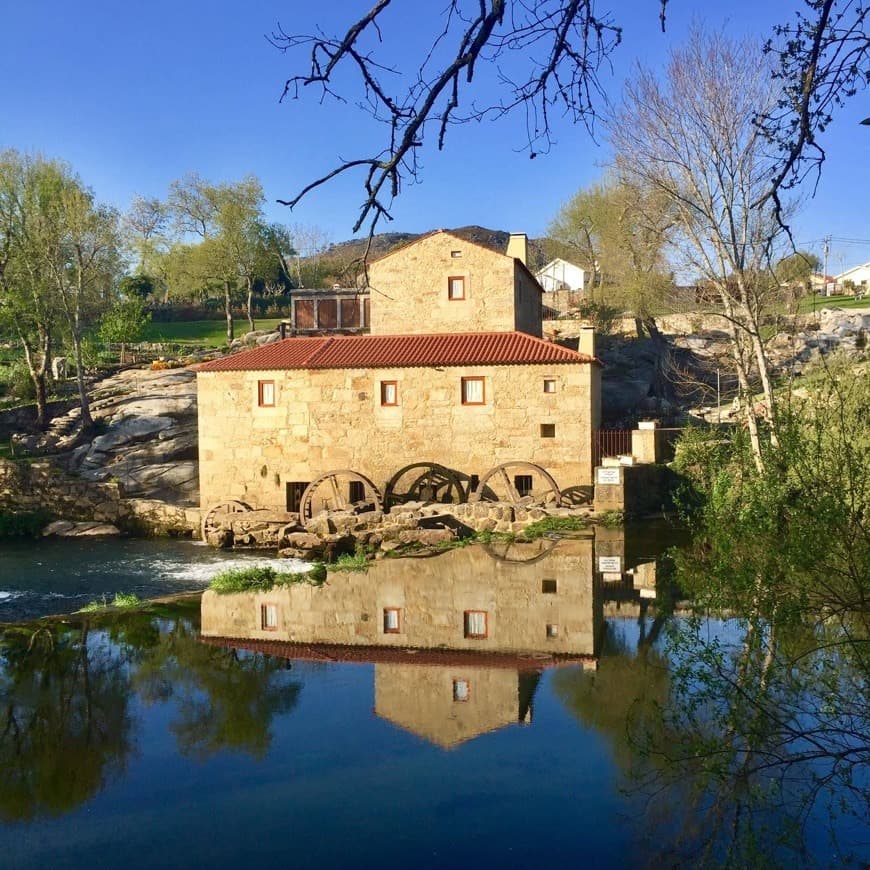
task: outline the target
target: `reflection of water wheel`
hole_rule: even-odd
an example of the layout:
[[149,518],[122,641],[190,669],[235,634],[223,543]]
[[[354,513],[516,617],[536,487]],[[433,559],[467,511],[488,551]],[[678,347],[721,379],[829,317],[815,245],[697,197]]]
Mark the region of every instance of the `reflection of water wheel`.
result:
[[210,535],[230,528],[233,515],[250,512],[252,508],[247,504],[238,500],[227,500],[216,504],[207,510],[202,520],[201,527],[202,541],[208,541]]
[[381,496],[374,484],[366,477],[350,469],[338,469],[323,474],[308,485],[302,495],[299,508],[300,518],[307,519],[323,510],[336,511],[347,510],[351,508],[377,510],[382,508]]
[[520,504],[545,506],[558,506],[561,502],[561,493],[553,477],[543,468],[535,464],[521,461],[515,461],[501,464],[490,470],[480,481],[477,487],[470,497],[468,501],[499,501],[516,505]]
[[466,490],[461,477],[458,473],[442,465],[431,462],[422,462],[409,465],[396,472],[386,486],[384,501],[387,507],[412,501],[419,501],[445,503],[460,503],[466,501]]
[[549,556],[559,543],[558,539],[549,539],[545,538],[532,543],[520,543],[513,541],[501,541],[495,540],[482,544],[484,550],[493,560],[514,564],[533,564]]

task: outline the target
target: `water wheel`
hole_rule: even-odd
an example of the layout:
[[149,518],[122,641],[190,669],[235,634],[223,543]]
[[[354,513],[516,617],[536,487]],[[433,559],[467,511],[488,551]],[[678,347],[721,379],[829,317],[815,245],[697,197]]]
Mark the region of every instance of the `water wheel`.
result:
[[302,494],[299,509],[300,518],[307,519],[323,510],[335,511],[352,510],[378,510],[382,508],[382,502],[380,494],[374,483],[364,476],[350,469],[340,469],[325,473],[310,483]]
[[561,502],[561,493],[553,477],[544,469],[536,464],[520,461],[501,463],[483,476],[474,492],[470,496],[469,501],[496,501],[519,505],[558,506]]
[[250,512],[252,508],[247,504],[238,500],[227,500],[216,504],[208,509],[202,519],[201,526],[201,532],[202,540],[208,542],[210,537],[222,531],[230,529],[234,515]]
[[384,500],[387,507],[412,501],[447,503],[461,503],[467,500],[466,488],[460,474],[442,465],[432,462],[422,462],[406,466],[395,473],[386,486]]

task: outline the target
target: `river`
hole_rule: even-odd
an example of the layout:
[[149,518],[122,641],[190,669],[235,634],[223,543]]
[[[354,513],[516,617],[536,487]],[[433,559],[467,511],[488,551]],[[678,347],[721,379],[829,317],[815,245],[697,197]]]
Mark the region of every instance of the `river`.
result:
[[[824,674],[829,659],[807,651],[806,638],[789,670],[766,669],[761,689],[745,672],[746,620],[693,615],[673,585],[670,561],[660,555],[668,537],[660,527],[643,536],[612,529],[570,540],[466,547],[431,558],[382,560],[363,573],[331,572],[324,587],[298,583],[264,593],[192,598],[136,610],[6,626],[0,633],[0,847],[4,867],[254,866],[265,862],[294,867],[578,867],[829,865],[866,861],[866,756],[849,758],[851,783],[835,777],[838,753],[862,749],[856,711],[836,706],[833,691],[855,691],[863,675],[842,655],[837,661],[839,684],[798,680],[794,661],[806,662],[806,673]],[[39,546],[38,564],[25,569],[12,548],[3,551],[3,591],[20,594],[1,605],[29,615],[124,590],[146,595],[202,588],[218,566],[254,556],[226,555],[183,542],[120,542]]]

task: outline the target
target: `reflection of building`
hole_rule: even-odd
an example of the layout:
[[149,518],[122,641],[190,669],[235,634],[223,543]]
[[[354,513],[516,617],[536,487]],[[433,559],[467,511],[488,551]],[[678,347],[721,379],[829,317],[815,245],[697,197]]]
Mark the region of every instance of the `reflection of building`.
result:
[[457,549],[433,558],[384,560],[373,564],[366,574],[332,573],[324,587],[297,584],[264,592],[220,596],[208,590],[202,598],[202,638],[207,642],[242,647],[292,659],[375,663],[375,709],[378,715],[445,748],[512,723],[531,721],[532,700],[538,676],[545,667],[569,663],[594,666],[602,631],[602,601],[593,580],[593,541],[587,538],[515,546],[495,559],[480,545]]

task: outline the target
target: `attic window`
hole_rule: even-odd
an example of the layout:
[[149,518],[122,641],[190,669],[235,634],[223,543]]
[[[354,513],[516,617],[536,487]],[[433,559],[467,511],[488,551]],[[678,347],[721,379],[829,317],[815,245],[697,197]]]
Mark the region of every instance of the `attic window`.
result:
[[452,276],[448,278],[448,299],[452,301],[461,300],[465,300],[465,278],[461,276]]
[[541,423],[540,426],[540,436],[543,438],[555,438],[556,433],[555,424],[551,423]]
[[398,405],[398,386],[397,381],[381,381],[380,386],[381,406],[394,406]]
[[485,383],[483,377],[463,377],[461,380],[461,399],[463,405],[481,405],[485,404]]
[[271,603],[266,603],[261,605],[261,630],[268,631],[276,631],[278,626],[277,604]]
[[556,382],[555,378],[544,378],[543,383],[543,392],[546,394],[556,394]]
[[461,258],[462,254],[461,250],[451,250],[450,256],[455,259],[456,258]]
[[488,636],[488,613],[485,611],[464,611],[464,637],[471,639],[486,639]]
[[463,702],[468,701],[470,694],[470,682],[466,679],[453,679],[453,700],[456,702]]
[[384,608],[383,613],[383,630],[385,634],[396,634],[401,633],[401,608]]

